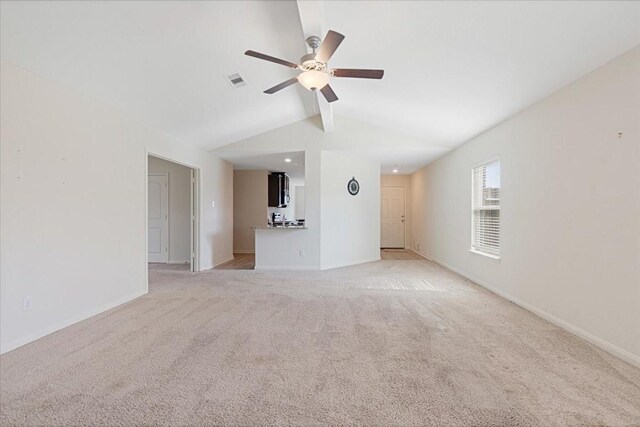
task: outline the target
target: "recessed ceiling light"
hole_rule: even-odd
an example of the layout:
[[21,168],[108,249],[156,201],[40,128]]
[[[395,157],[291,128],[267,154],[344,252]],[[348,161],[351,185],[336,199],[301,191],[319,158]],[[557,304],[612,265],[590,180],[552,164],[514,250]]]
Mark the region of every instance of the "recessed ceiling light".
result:
[[397,166],[395,166],[392,171],[394,173],[398,173],[399,170]]
[[289,158],[285,158],[284,161],[288,163],[292,161],[293,160]]

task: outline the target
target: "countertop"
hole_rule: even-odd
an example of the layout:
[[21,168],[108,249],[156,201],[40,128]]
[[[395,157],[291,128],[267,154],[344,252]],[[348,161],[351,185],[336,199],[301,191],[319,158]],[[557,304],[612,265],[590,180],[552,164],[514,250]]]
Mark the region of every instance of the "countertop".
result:
[[280,229],[284,230],[289,229],[307,229],[307,227],[305,226],[300,225],[280,226],[273,226],[267,225],[269,226],[255,226],[251,228],[256,229]]

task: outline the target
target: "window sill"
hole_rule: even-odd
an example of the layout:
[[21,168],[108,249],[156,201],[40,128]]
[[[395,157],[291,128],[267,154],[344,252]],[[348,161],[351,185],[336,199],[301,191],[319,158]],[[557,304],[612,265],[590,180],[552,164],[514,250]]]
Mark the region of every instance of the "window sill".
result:
[[499,260],[502,258],[498,255],[491,254],[479,251],[473,249],[469,249],[469,252],[479,255],[487,257],[492,259]]

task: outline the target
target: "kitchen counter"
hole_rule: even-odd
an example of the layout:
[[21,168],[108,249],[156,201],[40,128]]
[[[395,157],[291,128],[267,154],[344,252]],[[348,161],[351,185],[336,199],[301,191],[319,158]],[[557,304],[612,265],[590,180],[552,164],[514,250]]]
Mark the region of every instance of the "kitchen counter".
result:
[[319,231],[313,232],[304,225],[292,225],[287,227],[262,225],[254,227],[255,241],[255,270],[304,270],[313,269],[317,266],[313,263],[316,254],[308,241],[314,237],[319,238]]
[[307,227],[306,226],[298,225],[293,225],[285,226],[279,225],[275,226],[270,225],[266,226],[255,226],[251,228],[258,230],[267,229],[307,229]]

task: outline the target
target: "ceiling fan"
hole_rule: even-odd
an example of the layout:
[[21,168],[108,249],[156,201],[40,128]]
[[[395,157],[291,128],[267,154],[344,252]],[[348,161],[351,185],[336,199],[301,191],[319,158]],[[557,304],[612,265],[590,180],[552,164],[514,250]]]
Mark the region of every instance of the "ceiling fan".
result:
[[320,91],[329,103],[339,100],[329,83],[331,77],[342,77],[376,79],[382,79],[385,70],[360,69],[328,68],[328,62],[343,40],[345,36],[330,29],[322,42],[318,36],[311,36],[305,40],[314,52],[301,57],[299,65],[294,63],[250,50],[246,51],[245,55],[269,61],[303,71],[296,77],[292,78],[264,91],[264,93],[273,94],[297,82],[310,91]]

